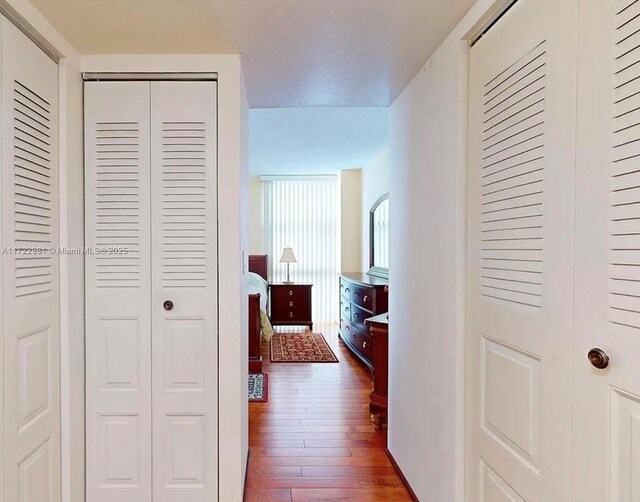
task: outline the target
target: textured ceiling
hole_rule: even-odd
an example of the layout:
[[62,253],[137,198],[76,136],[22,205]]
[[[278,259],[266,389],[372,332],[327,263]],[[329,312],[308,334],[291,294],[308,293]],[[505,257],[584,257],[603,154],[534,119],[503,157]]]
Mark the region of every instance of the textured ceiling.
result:
[[387,106],[399,93],[475,0],[31,0],[81,54],[206,53],[242,53],[249,102],[252,107],[365,106]]
[[296,173],[315,174],[340,171],[341,169],[364,167],[371,159],[388,145],[389,126],[388,121],[388,108],[317,108],[308,108],[252,109],[249,113],[249,171],[251,175],[264,174],[287,174]]

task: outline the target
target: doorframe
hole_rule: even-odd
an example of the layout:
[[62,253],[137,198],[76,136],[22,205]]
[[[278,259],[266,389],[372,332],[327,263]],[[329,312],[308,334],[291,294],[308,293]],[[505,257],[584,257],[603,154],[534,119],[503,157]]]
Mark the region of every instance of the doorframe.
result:
[[[248,374],[247,345],[247,316],[246,288],[242,279],[245,266],[243,257],[247,255],[247,234],[243,219],[246,203],[244,196],[248,184],[246,154],[246,100],[240,55],[169,55],[157,54],[153,55],[116,55],[82,56],[80,62],[80,73],[139,73],[171,74],[182,73],[217,74],[217,122],[225,127],[217,126],[217,186],[224,186],[226,190],[218,191],[218,243],[224,238],[224,246],[218,246],[218,494],[219,500],[241,500],[248,452],[248,403],[246,396]],[[82,409],[84,422],[84,405]]]

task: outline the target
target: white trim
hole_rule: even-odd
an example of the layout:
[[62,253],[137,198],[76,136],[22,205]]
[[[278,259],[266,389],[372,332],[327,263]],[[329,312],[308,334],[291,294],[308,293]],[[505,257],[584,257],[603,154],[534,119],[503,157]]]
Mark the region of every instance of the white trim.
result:
[[337,174],[328,174],[326,175],[264,175],[260,176],[260,182],[277,181],[314,181],[333,180],[337,179]]
[[212,73],[190,72],[185,73],[177,72],[166,72],[162,73],[152,72],[143,73],[139,72],[86,72],[82,74],[83,81],[217,81],[218,73]]
[[465,37],[469,40],[469,45],[472,46],[500,19],[518,0],[501,0],[488,11],[482,19],[472,30],[472,34]]
[[0,0],[0,14],[4,15],[11,22],[21,31],[38,47],[50,58],[56,63],[58,63],[60,58],[60,54],[52,44],[45,38],[15,9],[5,0]]

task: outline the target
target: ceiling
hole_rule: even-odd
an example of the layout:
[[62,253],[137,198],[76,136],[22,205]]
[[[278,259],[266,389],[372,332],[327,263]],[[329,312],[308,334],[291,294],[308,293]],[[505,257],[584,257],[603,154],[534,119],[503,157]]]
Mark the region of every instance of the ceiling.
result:
[[364,167],[388,145],[388,108],[316,108],[251,109],[249,113],[249,171],[251,175],[272,174],[311,174],[334,173],[342,169]]
[[469,8],[475,0],[31,0],[81,54],[206,53],[242,53],[250,107],[291,107],[332,106],[367,107],[388,106]]

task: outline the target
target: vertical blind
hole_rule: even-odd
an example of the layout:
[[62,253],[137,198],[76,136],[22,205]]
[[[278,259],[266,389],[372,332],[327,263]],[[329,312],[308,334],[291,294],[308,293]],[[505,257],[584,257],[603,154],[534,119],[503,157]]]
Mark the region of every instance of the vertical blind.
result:
[[265,248],[269,255],[269,277],[272,282],[281,282],[286,280],[286,264],[279,263],[284,247],[292,247],[298,263],[291,264],[291,280],[297,283],[313,284],[312,297],[313,322],[332,322],[338,319],[338,300],[339,238],[338,183],[336,175],[319,177],[263,178],[264,194],[264,232]]

